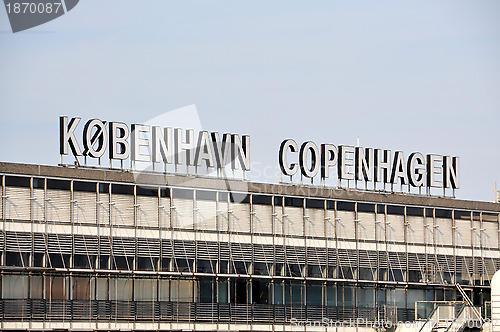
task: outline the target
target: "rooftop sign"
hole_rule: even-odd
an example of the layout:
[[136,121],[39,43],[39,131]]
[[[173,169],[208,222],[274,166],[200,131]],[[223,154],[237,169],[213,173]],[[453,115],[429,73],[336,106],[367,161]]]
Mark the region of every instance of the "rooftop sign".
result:
[[199,131],[196,136],[194,130],[186,130],[175,128],[133,124],[129,127],[125,123],[117,122],[108,122],[97,119],[91,119],[85,123],[83,130],[82,145],[78,141],[75,132],[82,118],[73,118],[69,121],[67,116],[61,116],[60,121],[60,155],[68,155],[69,149],[75,157],[82,156],[94,158],[101,158],[107,154],[111,164],[113,160],[123,161],[129,159],[133,162],[159,163],[192,166],[200,166],[204,165],[221,169],[230,164],[232,169],[250,170],[250,136],[242,135],[226,133],[221,136],[216,132]]
[[459,188],[459,158],[432,154],[423,155],[419,152],[414,152],[406,158],[401,150],[393,153],[389,150],[366,148],[342,145],[337,146],[330,144],[321,144],[319,148],[313,141],[304,142],[299,148],[293,138],[282,141],[279,152],[279,163],[282,174],[291,177],[298,173],[307,178],[313,178],[319,174],[323,181],[330,177],[331,168],[335,171],[338,179],[379,183],[409,185],[413,187]]
[[[174,164],[177,173],[177,165],[194,166],[204,166],[217,169],[219,177],[224,174],[223,170],[229,165],[232,170],[240,169],[244,172],[250,170],[250,136],[227,133],[221,135],[216,132],[185,130],[177,128],[138,124],[127,125],[121,122],[108,122],[97,119],[89,119],[83,127],[80,143],[76,133],[82,118],[74,118],[70,120],[65,116],[60,116],[60,156],[68,155],[70,149],[75,158],[82,156],[99,159],[99,165],[102,157],[107,156],[111,167],[113,160],[120,160],[123,169],[123,161],[130,160],[132,168],[136,161],[151,164],[162,163],[166,165]],[[298,173],[303,177],[313,179],[319,175],[322,182],[331,177],[335,177],[340,181],[349,181],[371,183],[375,189],[378,183],[394,185],[399,184],[419,188],[459,188],[459,158],[432,154],[425,155],[416,151],[405,157],[404,152],[342,145],[324,144],[318,145],[311,141],[304,142],[300,147],[293,139],[286,139],[281,144],[278,157],[280,170],[282,174],[291,178]]]

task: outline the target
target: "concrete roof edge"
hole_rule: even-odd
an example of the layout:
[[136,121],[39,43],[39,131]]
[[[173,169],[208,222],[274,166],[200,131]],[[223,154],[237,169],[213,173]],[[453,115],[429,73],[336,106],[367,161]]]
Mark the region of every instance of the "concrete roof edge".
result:
[[284,195],[315,198],[327,198],[339,200],[345,200],[377,203],[440,207],[445,208],[500,212],[500,204],[491,202],[463,200],[446,197],[409,195],[404,193],[376,192],[370,192],[359,190],[297,185],[261,183],[242,180],[218,178],[211,178],[185,174],[181,175],[158,173],[145,173],[123,170],[96,168],[87,168],[72,166],[52,166],[4,162],[0,162],[0,174],[25,175],[100,181],[129,183],[145,185],[182,187],[256,193],[278,195]]

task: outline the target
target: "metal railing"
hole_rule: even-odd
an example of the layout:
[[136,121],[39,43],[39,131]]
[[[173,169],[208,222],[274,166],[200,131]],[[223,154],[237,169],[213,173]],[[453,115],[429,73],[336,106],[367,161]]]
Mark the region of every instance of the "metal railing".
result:
[[459,332],[467,325],[481,326],[483,320],[481,316],[481,307],[474,307],[463,301],[419,301],[415,303],[415,320],[426,320],[418,332],[431,331],[441,329],[446,332],[449,331]]
[[[259,322],[264,323],[287,324],[293,319],[300,321],[321,321],[325,319],[329,321],[361,321],[366,325],[383,323],[388,321],[383,308],[348,308],[335,306],[259,304],[211,303],[189,302],[154,301],[79,300],[8,299],[7,299],[1,299],[0,304],[0,320],[9,321],[29,320],[64,321],[93,321],[97,320],[124,321],[182,321],[239,322],[244,323]],[[391,321],[397,318],[403,319],[413,313],[413,310],[399,309],[392,311]]]

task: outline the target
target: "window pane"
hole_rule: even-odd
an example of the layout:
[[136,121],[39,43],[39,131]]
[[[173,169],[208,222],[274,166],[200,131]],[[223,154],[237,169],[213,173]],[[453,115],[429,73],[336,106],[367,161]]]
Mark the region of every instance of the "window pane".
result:
[[76,300],[89,300],[91,299],[90,294],[91,296],[91,281],[90,277],[74,277],[72,278],[73,282],[73,299]]
[[96,296],[96,300],[107,300],[108,298],[108,282],[107,278],[97,278],[96,283],[96,289],[97,287]]
[[43,277],[41,276],[31,276],[30,283],[30,298],[35,299],[43,299]]
[[2,294],[4,299],[15,299],[28,298],[28,276],[22,275],[4,275],[2,279]]
[[67,288],[65,277],[57,277],[51,276],[46,278],[46,293],[49,299],[58,300],[67,299],[68,291],[67,293],[66,286]]
[[116,278],[114,279],[110,279],[109,290],[109,296],[110,300],[127,301],[132,301],[132,280],[127,278]]
[[140,301],[157,301],[157,291],[156,286],[157,288],[156,281],[158,280],[152,279],[135,279],[134,290],[135,296],[135,300]]

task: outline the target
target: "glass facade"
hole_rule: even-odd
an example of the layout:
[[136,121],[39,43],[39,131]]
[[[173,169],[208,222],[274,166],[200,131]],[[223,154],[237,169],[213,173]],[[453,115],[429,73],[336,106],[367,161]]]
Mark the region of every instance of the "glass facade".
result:
[[237,193],[207,188],[203,189],[102,182],[89,178],[62,179],[4,174],[1,178],[1,298],[0,315],[3,320],[75,320],[225,322],[287,324],[293,319],[342,321],[361,318],[368,323],[390,320],[411,321],[415,319],[415,303],[419,301],[445,301],[462,299],[455,285],[462,285],[474,304],[481,306],[489,300],[491,276],[500,268],[499,241],[499,209],[481,210],[458,208],[460,201],[452,201],[449,208],[437,200],[407,197],[407,203],[373,202],[360,193],[355,200],[344,197],[332,200],[331,195],[286,195],[263,191]]

